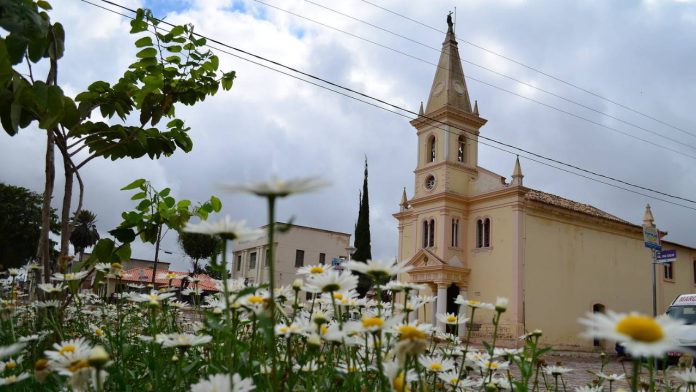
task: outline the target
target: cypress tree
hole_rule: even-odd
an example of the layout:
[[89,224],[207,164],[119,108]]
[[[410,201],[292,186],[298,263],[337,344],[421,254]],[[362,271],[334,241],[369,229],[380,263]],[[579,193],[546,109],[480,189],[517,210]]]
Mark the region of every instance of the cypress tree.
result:
[[[354,243],[355,251],[352,255],[353,260],[365,262],[371,258],[371,241],[369,221],[369,206],[368,183],[368,169],[367,158],[365,158],[364,178],[359,207],[358,219],[355,228]],[[363,297],[370,288],[370,280],[361,274],[357,290]]]

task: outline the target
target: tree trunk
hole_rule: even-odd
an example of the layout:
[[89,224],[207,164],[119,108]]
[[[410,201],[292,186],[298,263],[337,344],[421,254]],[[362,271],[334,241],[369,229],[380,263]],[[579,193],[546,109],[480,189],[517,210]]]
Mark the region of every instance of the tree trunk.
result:
[[155,246],[155,253],[153,270],[152,279],[151,283],[155,286],[155,282],[157,270],[159,252],[161,239],[162,225],[161,223],[158,227],[157,238]]
[[65,177],[64,194],[62,206],[61,222],[60,256],[69,256],[69,243],[72,226],[71,224],[70,213],[74,176],[68,158],[64,154],[63,158]]
[[50,278],[51,272],[50,245],[49,236],[51,220],[51,202],[54,186],[55,171],[54,164],[55,154],[54,152],[55,138],[53,130],[47,130],[47,142],[45,164],[45,185],[43,197],[41,228],[38,244],[37,255],[43,267],[43,281],[48,283]]

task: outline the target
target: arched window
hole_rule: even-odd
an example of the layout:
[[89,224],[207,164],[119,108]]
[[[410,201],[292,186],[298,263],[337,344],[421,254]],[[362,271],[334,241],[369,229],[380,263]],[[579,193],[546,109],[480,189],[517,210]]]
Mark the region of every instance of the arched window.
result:
[[477,219],[476,224],[476,248],[487,248],[491,246],[491,231],[490,229],[491,223],[489,218],[482,219]]
[[461,134],[458,139],[458,145],[457,158],[458,162],[464,162],[465,156],[465,137]]
[[483,225],[484,226],[483,231],[483,246],[486,247],[490,247],[490,233],[491,235],[490,226],[490,219],[485,217]]
[[429,229],[429,246],[432,247],[434,246],[434,230],[435,232],[434,224],[434,220],[432,219],[430,220]]
[[[593,313],[605,313],[605,306],[602,304],[597,303],[593,305],[593,310],[592,308]],[[602,342],[600,339],[596,338],[593,341],[593,346],[597,347],[601,347],[602,346]]]
[[451,241],[451,246],[454,247],[458,247],[459,229],[459,221],[457,218],[453,218],[452,221],[452,225],[451,236],[452,234]]
[[422,248],[427,248],[428,246],[428,242],[429,236],[428,234],[429,230],[429,225],[427,220],[425,221],[423,221],[423,233]]
[[436,156],[436,140],[435,136],[431,136],[429,139],[428,143],[427,158],[427,162],[435,162]]

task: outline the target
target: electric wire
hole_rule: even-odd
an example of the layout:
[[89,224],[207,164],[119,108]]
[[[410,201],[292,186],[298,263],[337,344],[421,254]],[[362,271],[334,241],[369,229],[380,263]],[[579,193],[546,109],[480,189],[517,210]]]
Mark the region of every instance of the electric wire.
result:
[[[672,124],[612,99],[582,87],[574,83],[565,80],[539,69],[523,63],[510,57],[484,47],[480,45],[464,39],[459,41],[496,56],[533,71],[554,80],[588,94],[646,118],[691,136],[696,136],[696,134],[680,127]],[[386,8],[367,0],[360,0],[363,2],[377,8],[405,19],[422,26],[441,33],[446,33],[446,32],[397,12]]]
[[[696,204],[696,201],[632,183],[599,173],[535,153],[522,148],[487,137],[478,135],[478,139],[483,139],[529,155],[521,155],[525,159],[572,174],[597,182],[653,199],[689,209],[696,210],[696,208],[640,192],[588,176],[592,175],[623,184],[631,187]],[[438,123],[471,134],[473,132],[424,115],[420,115],[410,110],[403,108],[380,99],[304,72],[283,64],[246,51],[208,37],[199,33],[192,33],[199,37],[252,57],[281,67],[310,78],[394,108],[427,120],[433,123]],[[333,92],[360,102],[367,104],[412,120],[414,118],[407,115],[331,88],[255,61],[207,44],[209,48],[213,49],[240,59],[280,73],[293,78]],[[88,0],[80,0],[86,3],[131,19],[134,18],[108,8],[97,5]],[[500,147],[478,140],[478,143],[515,155],[520,155]],[[134,13],[137,11],[108,0],[99,0]],[[590,175],[585,175],[544,162],[538,159],[546,160]],[[449,129],[435,126],[437,128],[450,133],[457,134]],[[171,23],[158,19],[162,23],[174,27]],[[476,138],[461,135],[475,142]]]
[[[666,139],[689,148],[696,150],[696,147],[683,142],[642,126],[602,111],[598,109],[571,99],[549,90],[537,86],[514,77],[479,64],[461,57],[461,61],[499,76],[513,81],[577,106],[630,126]],[[443,54],[443,50],[416,40],[348,14],[310,0],[303,0],[306,2],[315,6],[350,19],[408,41]],[[267,4],[259,0],[253,0],[266,6]],[[696,138],[696,134],[687,133],[687,135]],[[347,32],[340,30],[342,32],[347,33]]]
[[[656,147],[670,151],[696,160],[696,155],[688,154],[676,149],[637,136],[630,133],[608,125],[590,119],[560,108],[520,94],[471,76],[467,76],[466,78],[496,89],[530,101],[548,108],[593,124],[619,134],[638,140]],[[552,96],[628,125],[696,151],[696,147],[657,132],[619,118],[578,102],[569,99],[552,92],[545,90],[520,80],[464,59],[460,60],[495,74],[509,79]],[[316,20],[265,2],[261,0],[253,0],[256,2],[277,10],[347,35],[363,41],[424,63],[446,70],[448,69],[437,64],[427,60],[358,35],[335,27]],[[696,134],[691,136],[696,138]],[[435,49],[439,52],[442,50]]]

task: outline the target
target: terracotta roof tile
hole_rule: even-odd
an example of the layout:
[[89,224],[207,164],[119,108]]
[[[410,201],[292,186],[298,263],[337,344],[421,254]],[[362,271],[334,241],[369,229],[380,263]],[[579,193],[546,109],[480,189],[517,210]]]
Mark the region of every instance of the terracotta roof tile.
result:
[[605,219],[634,226],[636,225],[590,205],[577,202],[555,195],[530,188],[525,197],[529,200],[535,201],[578,212]]
[[[126,282],[147,284],[152,281],[152,268],[134,268],[125,271],[122,281]],[[214,279],[205,274],[200,274],[196,276],[199,280],[198,286],[205,291],[218,291],[217,286]],[[189,276],[189,272],[177,271],[158,271],[158,274],[172,273],[177,275],[177,278],[172,279],[171,285],[174,287],[180,287],[182,277]],[[156,277],[155,282],[157,286],[170,284],[168,279],[161,279]],[[190,289],[193,285],[189,285]]]

